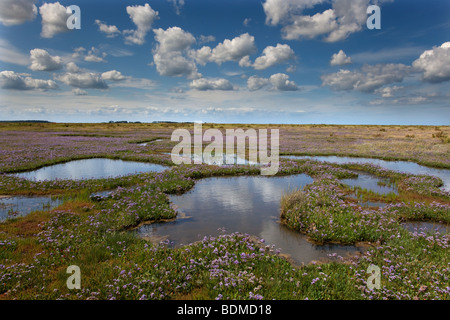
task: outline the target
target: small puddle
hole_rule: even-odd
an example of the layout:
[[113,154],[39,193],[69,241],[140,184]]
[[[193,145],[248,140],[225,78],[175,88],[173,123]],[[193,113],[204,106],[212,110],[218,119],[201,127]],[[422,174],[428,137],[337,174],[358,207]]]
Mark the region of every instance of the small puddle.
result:
[[359,173],[357,178],[344,179],[340,180],[342,183],[347,185],[351,187],[359,187],[362,189],[366,189],[381,195],[386,195],[391,193],[398,194],[398,191],[396,187],[390,185],[389,181],[381,179],[372,175]]
[[91,194],[90,195],[90,199],[94,201],[100,201],[105,199],[106,198],[110,197],[114,191],[112,190],[107,190],[105,191],[101,191],[95,192]]
[[383,202],[369,201],[361,201],[360,204],[363,207],[386,207],[387,205],[388,204]]
[[164,139],[156,139],[148,142],[142,143],[137,144],[140,146],[147,146],[149,144],[153,144],[151,143],[157,142],[164,141]]
[[59,164],[44,167],[36,170],[14,174],[14,175],[19,177],[38,181],[60,179],[71,179],[75,180],[88,179],[108,178],[120,176],[148,172],[160,172],[168,168],[167,167],[157,164],[142,162],[117,160],[101,158],[94,158],[92,159],[77,160]]
[[32,212],[40,210],[51,210],[64,202],[60,199],[53,199],[49,196],[33,197],[15,196],[7,197],[0,197],[0,222],[9,218],[19,217],[27,215]]
[[321,246],[310,243],[306,236],[290,229],[279,222],[281,197],[284,193],[297,188],[301,188],[314,181],[308,175],[300,174],[291,176],[275,177],[247,176],[235,177],[208,178],[198,181],[192,190],[182,195],[173,195],[169,198],[181,213],[174,221],[144,225],[133,232],[146,239],[157,241],[164,239],[169,240],[175,247],[185,245],[201,240],[206,236],[216,236],[221,233],[220,229],[224,228],[227,233],[237,232],[254,235],[265,240],[265,245],[274,245],[275,249],[279,248],[282,254],[287,254],[297,264],[308,263],[314,260],[326,259],[332,253],[342,256],[362,251],[354,246],[328,245]]
[[434,233],[438,232],[442,234],[445,233],[449,233],[450,231],[450,225],[442,223],[434,222],[404,222],[406,223],[402,223],[402,226],[411,232],[430,232]]
[[384,202],[378,201],[365,201],[361,198],[356,198],[356,195],[354,194],[351,195],[354,197],[350,197],[349,200],[351,200],[355,202],[358,205],[364,208],[371,208],[375,207],[376,208],[385,207],[389,204]]
[[164,153],[165,154],[182,159],[189,159],[194,162],[200,162],[204,164],[213,165],[229,166],[230,165],[259,165],[259,163],[242,158],[235,154],[227,154],[223,153],[222,159],[215,159],[214,156],[209,157],[197,154],[193,154],[190,156],[182,154],[178,154]]

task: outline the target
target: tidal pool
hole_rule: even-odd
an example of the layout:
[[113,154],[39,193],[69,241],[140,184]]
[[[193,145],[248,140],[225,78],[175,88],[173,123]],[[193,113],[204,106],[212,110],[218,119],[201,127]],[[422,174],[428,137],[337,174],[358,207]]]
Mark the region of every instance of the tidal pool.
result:
[[346,163],[358,163],[363,164],[368,163],[379,166],[386,169],[401,172],[412,174],[425,174],[434,176],[438,177],[442,180],[444,184],[442,188],[443,190],[450,191],[450,169],[440,169],[423,166],[413,162],[403,161],[390,161],[378,159],[366,158],[351,157],[331,156],[281,156],[282,158],[295,159],[309,159],[329,162],[341,164]]
[[133,174],[147,172],[159,172],[165,170],[167,167],[161,165],[143,162],[118,160],[98,158],[79,160],[44,167],[36,170],[14,174],[17,176],[31,180],[41,181],[45,180],[62,179],[71,179],[75,180],[96,178],[107,178]]
[[13,196],[9,197],[0,197],[0,221],[6,220],[8,218],[18,217],[27,215],[32,212],[39,210],[49,210],[61,204],[62,204],[63,200],[59,199],[53,199],[49,196],[33,197]]
[[323,258],[332,253],[343,256],[360,251],[356,246],[326,245],[316,245],[307,241],[306,236],[290,229],[279,222],[280,212],[280,200],[283,193],[297,188],[301,188],[313,181],[308,175],[300,174],[291,176],[277,177],[245,176],[237,177],[209,178],[198,181],[192,190],[182,195],[169,196],[172,202],[181,213],[174,221],[144,225],[135,231],[140,236],[154,241],[169,240],[174,247],[188,244],[200,240],[209,235],[216,236],[220,234],[220,228],[224,228],[227,233],[237,232],[254,235],[265,240],[265,245],[275,245],[275,249],[279,248],[283,254],[288,254],[296,264],[306,263]]

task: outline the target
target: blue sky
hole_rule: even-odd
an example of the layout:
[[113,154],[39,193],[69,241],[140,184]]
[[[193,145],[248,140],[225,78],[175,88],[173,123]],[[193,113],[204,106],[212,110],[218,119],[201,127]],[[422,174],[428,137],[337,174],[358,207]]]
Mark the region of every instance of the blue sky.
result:
[[[68,1],[0,0],[0,120],[40,119],[61,122],[98,122],[120,120],[150,122],[155,120],[256,123],[399,124],[450,125],[450,2],[446,0],[421,1],[415,0],[226,0],[91,1],[73,0]],[[72,4],[81,8],[81,30],[68,30],[65,24],[69,15],[65,11]],[[381,8],[381,29],[367,29],[367,6],[374,4]]]

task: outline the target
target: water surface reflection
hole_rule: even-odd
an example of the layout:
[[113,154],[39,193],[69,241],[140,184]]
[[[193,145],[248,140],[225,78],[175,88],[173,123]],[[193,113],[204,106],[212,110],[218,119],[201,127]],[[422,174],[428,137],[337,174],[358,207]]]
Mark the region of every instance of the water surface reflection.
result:
[[379,159],[367,158],[350,157],[332,156],[281,156],[282,158],[295,159],[309,159],[329,162],[341,164],[346,163],[362,163],[360,164],[368,163],[382,167],[386,169],[401,172],[412,174],[425,174],[439,177],[443,182],[444,184],[442,188],[443,190],[450,191],[450,169],[440,169],[423,166],[413,162],[403,161],[388,161]]
[[220,234],[219,228],[225,228],[227,233],[238,232],[254,235],[265,240],[266,244],[280,248],[282,253],[289,254],[295,263],[305,263],[322,258],[327,258],[327,254],[334,253],[344,256],[348,253],[359,251],[357,247],[335,245],[317,246],[307,241],[306,236],[294,231],[279,223],[280,207],[280,200],[283,193],[296,188],[301,188],[313,181],[311,177],[303,174],[289,176],[277,177],[248,176],[224,178],[209,178],[198,181],[193,190],[182,195],[170,197],[171,201],[177,206],[182,213],[177,219],[171,222],[145,225],[135,231],[141,236],[158,241],[168,239],[178,246],[201,240],[204,236]]
[[31,180],[44,181],[42,180],[65,179],[71,179],[75,180],[95,178],[96,179],[113,177],[146,172],[159,172],[165,170],[167,167],[157,164],[133,161],[128,161],[98,158],[78,160],[44,167],[36,170],[14,174],[17,176]]
[[50,196],[31,197],[17,196],[9,196],[5,197],[1,196],[0,199],[0,221],[6,220],[8,218],[18,217],[27,215],[33,211],[42,210],[49,210],[63,203],[63,200],[58,199],[54,199]]
[[398,194],[398,191],[396,187],[389,185],[389,181],[381,179],[372,175],[359,173],[357,178],[343,179],[339,181],[351,187],[358,187],[372,191],[382,195],[386,195],[391,193]]
[[450,231],[450,225],[442,223],[436,222],[419,222],[413,221],[415,222],[406,222],[402,224],[402,226],[411,232],[431,232],[433,233],[438,232],[442,234],[445,233],[449,233]]

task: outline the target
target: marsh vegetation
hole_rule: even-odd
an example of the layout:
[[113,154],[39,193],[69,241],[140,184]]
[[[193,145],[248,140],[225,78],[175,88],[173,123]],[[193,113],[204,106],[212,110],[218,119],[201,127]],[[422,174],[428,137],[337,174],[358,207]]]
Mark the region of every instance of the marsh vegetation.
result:
[[[282,158],[277,177],[259,177],[260,167],[242,165],[222,167],[204,164],[173,166],[167,153],[171,150],[170,134],[174,128],[186,127],[186,124],[25,124],[0,124],[0,194],[10,196],[63,196],[64,200],[55,207],[46,207],[22,216],[9,217],[0,223],[0,299],[313,299],[450,299],[450,261],[448,225],[450,221],[450,195],[440,177],[390,170],[368,163],[335,163],[306,159]],[[202,229],[195,241],[190,239],[176,245],[170,237],[152,242],[135,231],[148,226],[169,226],[184,218],[182,201],[177,209],[173,204],[175,197],[186,197],[207,184],[204,193],[211,192],[214,185],[207,182],[242,178],[263,179],[280,179],[297,175],[310,176],[305,183],[285,183],[282,191],[266,190],[262,197],[270,197],[277,193],[277,205],[273,207],[273,225],[303,237],[312,246],[330,246],[325,258],[300,263],[283,255],[283,249],[257,234],[232,229],[237,216],[224,216],[229,228]],[[410,161],[441,169],[450,169],[448,135],[449,127],[353,126],[287,126],[280,126],[280,152],[292,155],[332,155]],[[57,179],[37,180],[25,179],[14,174],[90,157],[165,165],[164,170],[90,179]],[[66,268],[71,265],[79,265],[82,273],[82,289],[68,290]],[[367,289],[367,268],[371,263],[381,268],[381,289]],[[443,225],[438,231],[404,227],[409,222],[424,222]],[[376,181],[374,187],[348,184],[365,175]],[[350,255],[338,251],[337,245],[365,248]],[[224,129],[233,125],[210,124],[203,126]],[[204,209],[208,208],[208,194],[203,194]],[[270,222],[268,216],[263,214],[260,223]],[[222,198],[232,200],[236,196],[223,194]],[[362,205],[382,202],[383,206]],[[209,207],[213,216],[217,207]]]

